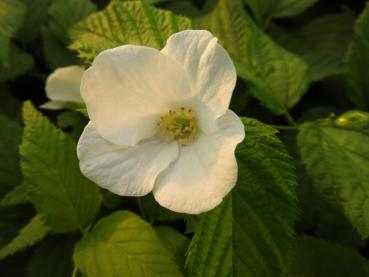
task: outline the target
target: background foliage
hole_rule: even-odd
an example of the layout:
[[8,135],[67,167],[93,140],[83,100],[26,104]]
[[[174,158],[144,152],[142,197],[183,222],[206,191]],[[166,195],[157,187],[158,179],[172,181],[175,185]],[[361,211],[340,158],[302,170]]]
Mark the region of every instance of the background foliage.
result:
[[[149,0],[134,1],[112,0],[0,0],[0,276],[7,276],[223,276],[339,276],[352,277],[369,276],[369,125],[369,5],[365,1],[283,0]],[[70,107],[60,111],[39,111],[38,106],[46,101],[44,87],[46,78],[55,68],[77,64],[88,66],[96,55],[103,50],[123,44],[139,44],[161,49],[170,35],[183,29],[206,29],[214,33],[231,56],[239,76],[230,108],[243,118],[247,138],[236,148],[240,174],[236,187],[216,209],[196,217],[174,213],[159,206],[150,195],[139,198],[119,197],[99,188],[80,173],[76,152],[76,142],[88,118]]]

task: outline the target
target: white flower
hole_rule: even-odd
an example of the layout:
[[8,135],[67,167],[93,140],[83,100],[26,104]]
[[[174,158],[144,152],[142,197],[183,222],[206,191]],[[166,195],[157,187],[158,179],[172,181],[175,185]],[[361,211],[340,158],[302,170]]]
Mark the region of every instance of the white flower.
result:
[[52,100],[40,106],[43,108],[48,109],[62,109],[65,105],[69,103],[82,104],[84,103],[80,95],[80,89],[81,79],[84,72],[84,67],[73,65],[75,66],[69,66],[56,69],[53,73],[49,75],[47,79],[45,88],[47,97]]
[[77,148],[81,171],[94,182],[116,194],[128,196],[142,196],[152,192],[159,204],[174,211],[193,214],[207,211],[217,206],[228,192],[234,187],[237,177],[237,164],[234,153],[237,144],[244,140],[244,127],[239,118],[228,109],[231,97],[236,81],[236,72],[231,60],[225,50],[217,43],[217,39],[207,31],[197,31],[187,30],[172,35],[168,40],[165,48],[160,51],[143,46],[127,45],[104,51],[96,57],[92,65],[83,75],[81,86],[81,95],[86,104],[90,120],[81,137]]

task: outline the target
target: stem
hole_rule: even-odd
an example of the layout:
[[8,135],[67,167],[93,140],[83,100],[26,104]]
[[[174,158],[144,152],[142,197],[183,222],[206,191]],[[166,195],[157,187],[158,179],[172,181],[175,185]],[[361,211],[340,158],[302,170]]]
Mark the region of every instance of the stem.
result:
[[288,123],[293,126],[296,126],[297,124],[293,118],[287,110],[286,109],[285,117]]
[[145,218],[147,221],[148,219],[142,204],[141,199],[142,198],[138,197],[136,199],[140,212],[144,219]]

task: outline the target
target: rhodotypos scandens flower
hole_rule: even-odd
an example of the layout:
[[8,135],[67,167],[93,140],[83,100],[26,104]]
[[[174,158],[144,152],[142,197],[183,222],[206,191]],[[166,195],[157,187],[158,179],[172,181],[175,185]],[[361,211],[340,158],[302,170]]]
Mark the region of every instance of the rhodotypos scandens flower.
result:
[[80,89],[81,79],[84,72],[84,68],[80,66],[73,65],[56,69],[53,73],[49,75],[47,79],[45,88],[47,97],[52,100],[40,106],[43,108],[48,109],[62,109],[66,105],[71,103],[83,105],[83,101],[80,95]]
[[142,196],[152,192],[159,204],[174,211],[186,213],[200,213],[214,208],[235,185],[237,177],[237,164],[234,153],[236,145],[244,139],[244,127],[239,118],[228,109],[231,97],[236,81],[236,72],[231,60],[225,50],[217,43],[217,39],[207,31],[194,31],[188,30],[171,35],[162,51],[142,46],[127,45],[104,51],[97,56],[92,65],[83,75],[81,86],[81,95],[86,104],[90,120],[79,141],[78,150],[81,171],[89,178],[101,186],[119,195],[132,196]]

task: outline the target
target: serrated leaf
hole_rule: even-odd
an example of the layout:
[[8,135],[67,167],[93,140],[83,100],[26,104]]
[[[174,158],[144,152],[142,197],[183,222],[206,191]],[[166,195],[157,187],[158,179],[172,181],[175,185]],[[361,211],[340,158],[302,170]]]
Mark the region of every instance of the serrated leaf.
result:
[[249,5],[252,10],[255,17],[259,19],[266,18],[268,19],[273,18],[277,18],[290,17],[295,16],[303,12],[307,9],[314,5],[318,0],[244,0]]
[[34,252],[30,260],[28,267],[28,272],[27,277],[64,277],[72,275],[73,266],[72,261],[72,257],[75,240],[73,237],[64,237],[60,238],[52,238],[44,240],[40,245]]
[[89,0],[54,0],[52,4],[48,9],[48,13],[50,17],[49,23],[50,29],[53,33],[55,35],[65,43],[70,43],[70,39],[68,33],[69,28],[78,22],[86,18],[90,14],[96,11],[96,5]]
[[21,165],[28,191],[30,200],[35,206],[38,212],[53,231],[65,233],[83,229],[86,225],[90,224],[99,210],[101,199],[98,187],[82,175],[79,169],[75,143],[72,139],[56,128],[32,106],[31,102],[25,102],[23,109],[23,114],[25,126],[22,143],[20,148],[21,156]]
[[91,232],[86,235],[76,246],[73,258],[76,266],[85,274],[90,277],[99,276],[167,276],[169,277],[182,276],[174,260],[174,256],[170,252],[166,250],[157,236],[154,229],[147,223],[131,212],[125,211],[118,211],[100,220]]
[[298,238],[297,242],[296,255],[294,259],[288,276],[293,277],[325,277],[329,276],[340,277],[364,277],[369,275],[369,264],[368,260],[361,256],[356,252],[353,249],[336,244],[331,243],[311,237],[305,236]]
[[0,65],[0,82],[17,77],[24,74],[32,68],[34,64],[34,61],[31,55],[18,48],[16,45],[11,44],[10,46],[9,61],[4,65]]
[[358,112],[351,112],[341,116],[334,121],[329,119],[313,123],[307,123],[302,125],[298,137],[298,143],[303,163],[306,165],[307,171],[313,178],[316,189],[321,193],[332,203],[343,210],[343,212],[350,222],[359,232],[363,238],[369,237],[369,215],[367,212],[369,189],[368,185],[369,175],[369,114]]
[[369,65],[369,2],[360,16],[357,20],[355,24],[354,36],[349,46],[346,57],[346,78],[348,89],[348,95],[354,104],[358,107],[365,110],[369,110],[369,91],[368,93],[369,81],[366,72]]
[[[23,18],[25,13],[25,7],[21,1],[17,0],[0,0],[0,46],[1,44],[0,51],[0,68],[5,65],[9,63],[10,44],[10,40],[15,34],[18,29],[22,23]],[[1,70],[0,72],[0,80],[1,78]]]
[[211,13],[194,21],[195,27],[208,29],[216,35],[230,54],[237,68],[239,74],[247,83],[250,92],[257,98],[267,107],[276,114],[283,114],[294,106],[301,98],[306,91],[309,84],[308,67],[301,59],[279,46],[256,26],[241,4],[239,0],[219,0],[218,4]]
[[280,140],[275,136],[276,130],[255,120],[243,118],[246,131],[246,139],[237,147],[237,153],[239,172],[237,185],[221,205],[212,211],[200,216],[200,221],[196,224],[194,237],[191,242],[186,263],[188,270],[189,276],[281,276],[286,273],[290,260],[291,251],[293,247],[294,229],[294,223],[297,215],[296,200],[296,177],[291,159],[284,148]]
[[182,268],[184,267],[185,257],[186,252],[189,244],[189,239],[185,236],[180,233],[176,230],[172,228],[167,226],[162,225],[160,226],[155,227],[155,230],[157,235],[161,240],[164,247],[165,247],[175,256],[177,264]]
[[139,1],[128,1],[124,2],[115,0],[104,10],[93,14],[83,21],[75,26],[71,29],[71,37],[74,41],[69,48],[78,51],[80,57],[91,61],[97,54],[103,50],[126,44],[134,44],[143,45],[159,49],[164,47],[167,38],[173,33],[186,29],[191,29],[191,21],[185,17],[177,16],[170,12],[157,9]]
[[24,18],[23,23],[21,27],[17,33],[17,38],[24,42],[29,42],[35,39],[39,34],[41,29],[41,25],[46,22],[47,16],[47,12],[49,5],[55,0],[19,0],[23,2],[26,8],[26,12]]
[[20,184],[22,179],[19,164],[19,152],[18,148],[21,140],[22,130],[18,123],[10,120],[1,115],[0,118],[1,135],[0,138],[0,200],[3,195],[17,185]]
[[302,58],[308,64],[312,80],[317,81],[333,75],[343,74],[345,72],[344,63],[344,57],[351,37],[353,32],[352,30],[354,19],[350,13],[331,14],[316,18],[302,27],[292,32],[288,32],[274,25],[271,29],[274,38],[285,47]]
[[20,230],[18,235],[9,243],[0,249],[0,260],[6,257],[24,249],[31,246],[43,238],[49,231],[48,227],[44,224],[39,216],[35,216],[27,225]]
[[21,204],[24,204],[28,202],[27,191],[27,186],[24,184],[22,184],[15,187],[15,188],[4,195],[0,202],[0,205],[5,207],[8,206],[13,206]]

